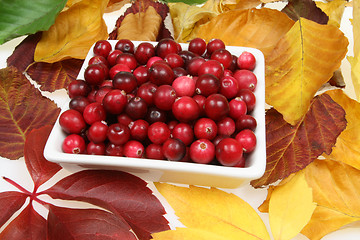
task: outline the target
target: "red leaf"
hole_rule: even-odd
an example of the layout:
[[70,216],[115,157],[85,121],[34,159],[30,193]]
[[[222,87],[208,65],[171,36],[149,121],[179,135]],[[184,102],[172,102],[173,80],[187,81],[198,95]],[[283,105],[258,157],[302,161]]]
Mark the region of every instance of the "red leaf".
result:
[[32,63],[34,62],[34,54],[37,43],[40,41],[42,34],[43,33],[39,32],[38,33],[30,35],[23,40],[15,49],[13,53],[7,60],[7,65],[9,66],[13,66],[15,67],[21,72],[25,71],[28,66]]
[[84,240],[94,240],[92,239],[105,240],[110,239],[117,240],[119,239],[124,240],[135,240],[136,238],[130,230],[129,225],[121,218],[109,212],[96,209],[73,209],[51,206],[49,211],[48,220],[48,240],[65,240],[69,239]]
[[41,185],[47,181],[60,170],[62,169],[58,164],[50,162],[45,159],[43,155],[43,151],[47,140],[50,133],[53,127],[47,124],[46,126],[33,130],[27,135],[24,148],[25,163],[35,185],[35,190]]
[[54,63],[37,62],[31,65],[27,71],[30,77],[40,85],[41,85],[40,90],[52,92],[59,89],[66,88],[71,81],[75,80],[80,70],[84,60],[74,59],[69,59],[58,62]]
[[11,217],[17,211],[23,206],[28,196],[26,194],[19,192],[14,191],[10,191],[8,192],[4,192],[0,193],[0,206],[2,206],[2,210],[0,212],[0,227],[4,225]]
[[53,101],[41,95],[40,91],[33,86],[15,67],[8,67],[0,70],[0,97],[2,100],[0,104],[0,155],[9,159],[17,159],[23,155],[24,151],[24,146],[26,135],[32,130],[49,124],[53,124],[56,120],[60,110]]
[[289,0],[287,5],[283,8],[282,12],[283,12],[289,16],[292,20],[296,21],[300,19],[300,17],[307,18],[305,19],[311,20],[320,24],[327,24],[329,19],[329,18],[321,9],[317,7],[315,2],[312,0]]
[[275,109],[270,109],[266,114],[266,141],[267,163],[265,173],[261,178],[251,181],[252,187],[261,187],[272,183],[304,168],[324,152],[330,154],[331,150],[335,143],[337,138],[346,126],[345,111],[340,105],[333,101],[329,95],[324,94],[319,96],[315,97],[308,112],[304,117],[297,125],[293,126],[287,123]]
[[54,198],[58,198],[66,200],[77,200],[91,203],[109,210],[125,219],[135,232],[139,239],[151,239],[150,233],[168,230],[169,228],[167,220],[163,217],[165,210],[157,198],[153,195],[151,190],[146,187],[147,183],[139,178],[128,173],[118,171],[92,170],[85,170],[71,175],[63,179],[49,189],[44,192]]
[[13,240],[17,239],[36,240],[46,240],[46,220],[36,212],[33,208],[31,204],[29,204],[5,229],[1,232],[0,237],[1,240]]

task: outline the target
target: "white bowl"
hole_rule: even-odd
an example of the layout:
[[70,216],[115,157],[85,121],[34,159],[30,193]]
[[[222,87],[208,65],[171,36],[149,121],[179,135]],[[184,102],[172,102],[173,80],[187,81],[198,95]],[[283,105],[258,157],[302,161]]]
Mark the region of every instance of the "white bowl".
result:
[[[128,172],[148,181],[159,182],[167,182],[226,188],[236,188],[262,176],[265,170],[266,162],[265,118],[265,94],[264,57],[261,51],[251,48],[231,46],[225,47],[233,54],[238,56],[244,51],[252,52],[256,59],[256,66],[254,73],[257,77],[258,83],[254,93],[256,97],[256,106],[252,113],[257,122],[257,126],[255,133],[257,140],[257,145],[255,150],[247,158],[245,168],[230,167],[184,162],[177,162],[162,160],[144,159],[122,157],[64,153],[61,148],[64,139],[66,135],[62,130],[57,120],[52,130],[45,147],[44,152],[44,157],[49,161],[58,163],[68,170],[78,170],[79,168],[97,169],[120,170]],[[92,47],[89,52],[79,73],[78,79],[84,79],[84,71],[90,58],[93,56]],[[188,44],[181,44],[183,50],[187,50]],[[116,40],[109,40],[114,48]],[[68,104],[62,108],[62,112],[68,109]],[[141,42],[137,41],[133,41],[136,47]],[[150,42],[156,46],[156,42]]]

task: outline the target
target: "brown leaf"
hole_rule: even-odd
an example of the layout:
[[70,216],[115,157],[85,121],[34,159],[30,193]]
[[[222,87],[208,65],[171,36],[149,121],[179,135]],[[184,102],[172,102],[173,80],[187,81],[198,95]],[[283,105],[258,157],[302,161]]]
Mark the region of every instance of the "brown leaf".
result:
[[299,20],[301,16],[302,17],[311,20],[320,24],[327,24],[329,18],[321,9],[317,7],[314,1],[310,0],[289,0],[287,5],[283,8],[282,12],[286,13],[289,17],[295,21]]
[[15,67],[8,67],[0,70],[0,96],[2,100],[0,106],[0,156],[14,160],[22,156],[23,156],[24,144],[26,136],[31,130],[45,125],[54,123],[60,111],[54,102],[41,95],[40,91],[33,86]]
[[267,155],[267,165],[264,175],[258,179],[250,182],[253,187],[259,187],[270,184],[280,179],[283,179],[292,173],[301,170],[314,160],[324,152],[329,154],[336,141],[337,136],[346,128],[345,112],[342,107],[332,100],[329,95],[325,94],[316,97],[312,102],[309,110],[300,122],[293,126],[287,123],[276,110],[270,109],[266,114],[266,139],[267,145],[266,149]]
[[27,71],[30,77],[40,85],[41,85],[40,89],[43,91],[47,91],[52,92],[59,89],[66,88],[71,81],[75,80],[80,70],[84,60],[76,59],[69,59],[53,63],[37,62],[31,65]]

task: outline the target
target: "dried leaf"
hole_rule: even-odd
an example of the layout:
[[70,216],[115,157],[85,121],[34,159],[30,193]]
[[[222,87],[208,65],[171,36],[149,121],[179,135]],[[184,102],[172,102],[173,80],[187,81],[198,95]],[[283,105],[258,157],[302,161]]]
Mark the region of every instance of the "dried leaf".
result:
[[[309,185],[313,190],[313,196],[314,200],[317,204],[317,207],[309,223],[302,231],[302,233],[311,239],[320,239],[327,234],[338,229],[343,226],[349,223],[360,220],[360,191],[359,193],[360,185],[359,179],[360,177],[360,171],[346,164],[340,162],[328,160],[317,160],[304,169],[306,178]],[[329,187],[329,183],[331,183],[331,187]]]
[[328,24],[339,28],[340,26],[341,18],[342,18],[345,7],[345,6],[348,2],[345,0],[333,0],[329,2],[327,2],[315,1],[317,7],[318,7],[329,16],[329,19]]
[[257,48],[262,51],[266,57],[273,49],[277,43],[292,26],[295,23],[283,13],[279,11],[266,8],[261,9],[237,10],[227,11],[213,18],[207,23],[196,28],[194,31],[197,31],[196,36],[203,38],[207,41],[213,38],[220,38],[228,45],[251,47]]
[[271,105],[281,113],[286,121],[293,125],[297,123],[308,110],[310,103],[318,89],[331,78],[335,70],[339,68],[342,60],[347,52],[348,40],[340,30],[333,26],[325,25],[321,25],[307,19],[301,18],[283,38],[279,42],[274,50],[266,60],[266,102]]
[[131,2],[131,0],[109,0],[108,4],[105,10],[105,13],[109,13],[119,10],[126,4],[132,3]]
[[295,21],[300,20],[300,18],[304,18],[310,20],[311,20],[320,24],[327,24],[329,19],[329,17],[319,8],[317,6],[315,2],[311,0],[289,0],[287,5],[282,9],[282,12],[286,13],[289,17]]
[[360,108],[360,103],[348,97],[343,91],[338,89],[325,92],[346,111],[346,115],[347,125],[345,130],[341,133],[337,139],[335,146],[332,151],[330,155],[326,155],[326,158],[346,163],[360,170],[360,152],[359,148],[360,138],[360,114],[359,116]]
[[116,171],[85,170],[73,174],[63,179],[50,188],[44,191],[44,194],[48,194],[53,198],[68,200],[74,200],[88,202],[107,209],[111,211],[119,217],[123,217],[135,232],[139,239],[150,239],[150,234],[156,232],[167,230],[169,229],[168,222],[164,217],[165,211],[158,199],[153,195],[151,190],[146,187],[146,182],[128,173]]
[[260,187],[274,182],[280,179],[284,179],[292,173],[296,172],[304,168],[324,152],[329,154],[339,135],[346,127],[345,112],[341,106],[336,103],[327,95],[323,94],[314,99],[307,114],[303,118],[300,122],[293,126],[287,123],[277,111],[273,109],[268,110],[266,114],[266,139],[267,145],[266,149],[267,155],[267,163],[264,175],[259,179],[251,181],[251,185],[255,187]]
[[106,39],[108,36],[107,27],[102,17],[108,1],[100,0],[83,0],[74,4],[67,10],[60,13],[55,22],[48,31],[42,33],[42,37],[35,50],[34,60],[37,62],[44,62],[53,63],[62,60],[73,58],[84,59],[93,43],[101,39]]
[[328,82],[331,86],[335,86],[339,88],[344,88],[346,87],[346,83],[345,82],[342,74],[341,69],[337,69],[333,74],[333,75]]
[[53,63],[37,62],[31,65],[26,72],[30,76],[32,80],[36,81],[39,84],[42,91],[47,91],[52,92],[59,89],[66,88],[71,81],[75,80],[80,70],[84,60],[76,59],[69,59]]
[[237,9],[238,10],[242,10],[254,8],[260,5],[262,1],[258,0],[249,0],[245,1],[241,0],[207,0],[203,6],[201,8],[218,13],[218,14],[224,12],[231,10]]
[[10,67],[0,70],[0,96],[3,101],[0,105],[0,155],[13,160],[17,159],[23,155],[25,139],[28,133],[33,129],[49,124],[53,124],[56,120],[60,110],[55,103],[47,98],[42,96],[39,90],[34,87],[26,78],[13,67]]
[[303,171],[299,171],[287,183],[277,186],[272,193],[269,203],[269,218],[271,230],[275,240],[284,240],[291,239],[297,235],[309,221],[316,206],[313,202],[312,190],[308,185]]
[[[180,220],[189,230],[179,228],[179,229],[153,234],[154,239],[192,239],[191,234],[207,234],[205,236],[214,236],[207,239],[270,239],[265,226],[261,219],[251,206],[236,195],[230,194],[215,188],[205,188],[193,186],[185,187],[180,187],[173,185],[162,183],[154,183],[159,191],[166,199],[175,211]],[[184,238],[179,238],[183,234]],[[205,239],[204,237],[199,239]]]
[[0,227],[4,225],[13,215],[13,214],[21,208],[25,202],[27,197],[27,195],[21,192],[11,191],[7,192],[4,192],[0,193],[0,206],[6,206],[6,208],[2,208],[2,211],[0,211]]

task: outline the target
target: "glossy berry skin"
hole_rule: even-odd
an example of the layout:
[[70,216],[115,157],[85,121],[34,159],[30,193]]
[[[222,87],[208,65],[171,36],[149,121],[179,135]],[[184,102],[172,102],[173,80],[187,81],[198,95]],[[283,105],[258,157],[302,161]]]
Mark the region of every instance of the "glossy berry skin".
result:
[[117,145],[110,142],[106,145],[105,154],[105,155],[112,156],[123,156],[123,145]]
[[107,75],[107,74],[102,65],[103,64],[93,64],[86,67],[84,74],[84,78],[86,82],[90,85],[99,85],[106,79]]
[[139,64],[145,65],[149,59],[155,55],[155,48],[151,43],[145,42],[143,42],[139,44],[135,50],[134,55]]
[[110,79],[114,79],[114,76],[118,73],[123,71],[126,72],[131,72],[131,70],[127,65],[123,64],[115,64],[115,65],[111,67],[109,71],[109,75]]
[[189,153],[191,160],[197,163],[206,164],[210,163],[214,158],[215,156],[215,147],[213,143],[210,140],[206,139],[199,139],[197,140],[191,144],[189,151]]
[[246,52],[241,53],[239,57],[237,59],[237,65],[239,68],[240,69],[246,69],[252,71],[255,69],[256,64],[256,60],[253,54],[249,52],[245,51]]
[[118,40],[118,41],[115,46],[115,49],[117,49],[125,53],[125,52],[128,53],[134,53],[135,47],[134,48],[134,44],[131,40],[127,39],[122,39]]
[[212,119],[206,118],[199,118],[201,119],[197,120],[194,126],[194,134],[197,139],[207,139],[211,140],[215,138],[217,134],[218,130],[217,125]]
[[147,146],[145,150],[145,154],[146,158],[153,159],[164,160],[166,159],[163,153],[162,146],[162,145],[152,143]]
[[96,42],[93,49],[93,53],[96,55],[100,55],[106,58],[109,54],[111,52],[112,48],[111,44],[106,40],[100,40]]
[[239,89],[248,89],[254,92],[257,85],[257,78],[255,74],[251,71],[244,69],[241,70],[239,70],[235,71],[234,76],[237,80],[238,81]]
[[205,53],[207,44],[206,43],[204,39],[200,38],[193,38],[189,43],[188,50],[200,56],[204,54]]
[[103,99],[103,106],[106,111],[112,114],[119,114],[123,112],[127,103],[127,97],[125,92],[121,90],[117,89],[113,89],[107,93]]
[[141,85],[140,85],[137,91],[137,96],[140,97],[146,101],[146,102],[149,106],[153,104],[154,95],[157,89],[157,85],[154,84],[150,82],[147,82]]
[[177,67],[173,69],[174,77],[175,79],[181,76],[185,76],[189,74],[188,73],[184,68],[180,67]]
[[207,61],[202,57],[198,56],[196,56],[194,57],[188,61],[187,66],[186,64],[186,69],[189,74],[193,76],[198,76],[199,74],[199,70],[201,65]]
[[196,101],[192,98],[188,96],[184,96],[179,98],[173,103],[172,108],[172,112],[176,119],[182,122],[190,122],[194,120],[199,119],[198,118],[200,114],[200,108]]
[[112,51],[111,51],[108,56],[107,59],[107,61],[110,67],[114,66],[115,64],[116,66],[116,60],[118,56],[119,55],[123,53],[122,51],[116,49]]
[[103,142],[98,143],[90,142],[87,145],[86,149],[86,153],[90,155],[105,155],[106,146],[105,145]]
[[184,66],[184,61],[182,57],[176,53],[171,53],[167,55],[166,56],[164,59],[169,65],[171,68],[182,67]]
[[240,89],[238,92],[237,96],[246,103],[247,108],[247,112],[249,113],[253,111],[255,107],[256,103],[256,98],[254,94],[251,90],[247,89]]
[[208,42],[207,47],[207,53],[211,55],[213,52],[219,49],[223,49],[225,48],[225,44],[221,39],[217,39],[215,38],[213,39],[212,39]]
[[164,155],[167,160],[172,161],[179,161],[185,156],[186,152],[186,147],[184,143],[180,140],[175,138],[169,138],[163,143],[162,150]]
[[230,107],[229,116],[232,118],[236,120],[237,119],[246,114],[247,114],[247,105],[245,101],[244,101],[239,97],[237,97],[233,99],[229,102],[229,109]]
[[168,85],[162,85],[160,86],[159,86],[154,94],[153,103],[154,101],[155,106],[162,110],[163,110],[167,111],[172,109],[172,106],[175,101],[177,97],[176,91],[175,90],[172,86]]
[[205,112],[204,106],[206,99],[206,97],[201,95],[197,95],[193,96],[193,99],[198,103],[200,110],[200,115],[198,116],[202,117],[206,115]]
[[138,97],[134,97],[129,100],[125,108],[125,112],[131,119],[136,120],[144,118],[146,115],[148,106],[145,100],[140,97],[136,96]]
[[210,59],[215,60],[216,60],[222,64],[224,68],[224,69],[228,69],[230,66],[232,62],[232,54],[227,50],[223,48],[222,49],[218,49],[214,51],[211,55]]
[[129,72],[121,71],[123,72],[119,72],[114,76],[113,81],[113,87],[117,89],[123,90],[127,93],[131,93],[137,86],[138,84],[136,78],[133,73]]
[[105,141],[107,137],[107,135],[108,127],[106,123],[101,121],[100,121],[93,123],[89,128],[87,132],[87,136],[90,141],[96,143],[100,143]]
[[110,142],[116,145],[121,145],[127,143],[130,138],[130,129],[126,125],[119,123],[115,123],[111,125],[110,125],[107,132],[107,137]]
[[81,113],[75,110],[71,109],[65,111],[60,115],[59,119],[59,123],[63,131],[64,131],[69,134],[73,133],[78,134],[85,130],[86,126],[86,123]]
[[139,86],[147,82],[148,82],[149,78],[149,74],[148,69],[146,66],[142,65],[140,66],[139,66],[135,69],[134,69],[133,73],[137,81],[138,86]]
[[223,76],[224,70],[224,68],[221,63],[215,60],[208,60],[202,64],[198,70],[198,75],[200,76],[204,74],[211,74],[218,78],[219,80]]
[[164,111],[154,106],[150,106],[152,107],[149,107],[147,113],[145,117],[145,120],[150,124],[157,122],[166,122],[167,118],[167,114],[166,111]]
[[243,151],[247,153],[253,152],[256,146],[256,137],[255,133],[251,130],[249,129],[245,129],[241,131],[235,136],[235,139],[240,142],[243,147]]
[[200,95],[202,95],[206,97],[212,94],[218,93],[218,92],[220,88],[220,82],[218,78],[212,74],[201,74],[197,79],[195,85],[195,92]]
[[90,93],[91,89],[91,88],[85,81],[81,80],[74,80],[70,82],[67,89],[68,94],[71,99],[77,96],[81,96],[85,97]]
[[232,138],[225,138],[219,142],[216,147],[215,151],[216,157],[220,164],[224,166],[234,166],[239,163],[242,159],[243,155],[243,148],[240,142]]
[[137,66],[138,64],[136,59],[134,55],[130,53],[122,53],[118,55],[116,59],[116,64],[122,64],[126,65],[132,70],[134,70]]
[[193,96],[195,92],[195,82],[193,78],[189,76],[180,76],[173,81],[172,86],[175,89],[177,96],[181,97],[182,96]]
[[238,132],[245,129],[249,129],[253,131],[255,130],[257,126],[257,122],[255,118],[253,116],[249,115],[242,115],[237,119],[235,123],[236,129],[237,133]]
[[134,140],[131,140],[124,144],[124,146],[123,153],[125,157],[138,158],[142,158],[144,154],[145,150],[144,145],[138,141]]
[[80,135],[76,134],[69,134],[71,135],[66,136],[62,144],[62,148],[63,152],[68,153],[79,154],[84,153],[86,149],[86,145],[85,141]]
[[101,103],[103,102],[103,100],[107,93],[111,91],[112,89],[112,87],[106,86],[104,87],[102,87],[98,89],[95,95],[95,101]]
[[82,96],[79,96],[72,98],[69,103],[69,108],[72,109],[73,109],[81,113],[82,114],[85,108],[90,102],[86,97]]
[[207,116],[215,121],[218,121],[228,116],[230,110],[228,101],[227,100],[223,95],[219,94],[213,94],[206,98],[204,106],[205,112]]
[[224,76],[220,81],[220,89],[219,93],[220,93],[223,95],[228,99],[230,99],[234,98],[237,94],[239,89],[237,80],[234,77],[230,76]]
[[142,119],[139,119],[135,121],[130,125],[130,135],[132,139],[140,141],[144,141],[147,137],[148,127],[149,127],[149,123]]
[[193,142],[194,138],[194,133],[192,128],[189,124],[185,123],[178,123],[174,128],[172,131],[172,134],[173,138],[176,138],[180,140],[187,146],[191,144]]
[[169,38],[162,38],[158,43],[155,50],[156,51],[156,55],[164,59],[168,54],[173,53],[178,53],[179,49],[178,48],[178,44],[173,40]]
[[117,116],[116,118],[118,122],[123,124],[127,126],[131,126],[129,125],[133,123],[133,120],[125,113],[123,113],[118,115]]
[[103,64],[108,67],[109,67],[109,63],[106,57],[104,57],[100,55],[96,55],[94,56],[88,61],[88,65],[97,64]]
[[149,78],[150,82],[151,82],[158,86],[163,85],[171,85],[175,77],[173,71],[170,66],[164,63],[160,62],[155,62],[149,69]]
[[232,118],[228,117],[225,117],[225,118],[217,122],[218,132],[219,135],[231,136],[235,131],[236,127],[235,126],[235,122]]
[[170,130],[166,124],[162,122],[155,122],[148,127],[148,137],[151,142],[157,144],[163,144],[169,137],[170,139]]

